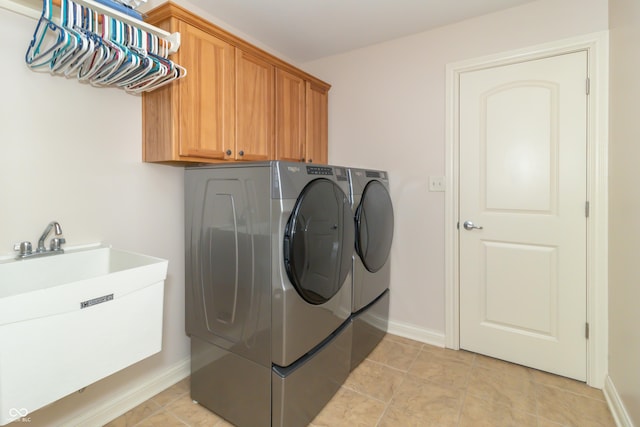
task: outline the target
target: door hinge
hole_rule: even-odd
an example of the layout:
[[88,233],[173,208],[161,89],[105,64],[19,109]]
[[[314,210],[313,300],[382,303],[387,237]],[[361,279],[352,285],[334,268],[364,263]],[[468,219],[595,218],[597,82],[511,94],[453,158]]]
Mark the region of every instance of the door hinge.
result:
[[586,95],[589,95],[590,93],[590,80],[588,77],[586,80]]
[[459,231],[459,224],[460,226],[459,222],[457,222],[457,226],[456,226]]
[[587,323],[589,322],[585,323],[585,338],[588,339],[589,339],[590,332],[589,329],[589,323]]
[[590,205],[589,201],[586,201],[585,204],[585,217],[588,218],[589,218],[590,214]]

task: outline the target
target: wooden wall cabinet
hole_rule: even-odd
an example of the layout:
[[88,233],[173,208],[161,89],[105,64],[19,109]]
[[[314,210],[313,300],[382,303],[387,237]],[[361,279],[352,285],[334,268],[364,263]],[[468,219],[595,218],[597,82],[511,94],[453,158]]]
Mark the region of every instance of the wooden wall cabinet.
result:
[[328,163],[328,89],[326,86],[307,81],[306,84],[306,126],[305,157],[308,162],[321,163]]
[[273,117],[274,87],[274,66],[263,59],[236,49],[236,74],[237,78],[236,93],[236,120],[237,128],[235,154],[232,158],[236,160],[256,161],[273,159],[274,153],[274,121]]
[[328,163],[328,86],[307,81],[297,75],[277,69],[276,74],[276,156],[278,160],[299,161],[313,163]]
[[276,121],[276,156],[278,160],[295,161],[305,161],[306,150],[304,146],[306,137],[305,130],[306,123],[305,114],[305,82],[301,77],[277,68],[275,85],[276,95],[275,119]]
[[235,141],[235,90],[235,47],[199,29],[178,21],[178,30],[181,34],[182,44],[177,62],[187,68],[189,78],[184,80],[175,88],[178,108],[174,116],[167,119],[176,121],[178,136],[177,144],[178,154],[181,159],[224,159],[229,144]]
[[180,31],[182,39],[180,49],[171,59],[187,68],[187,77],[143,95],[143,161],[171,164],[210,163],[234,161],[259,161],[276,159],[327,163],[327,104],[329,85],[213,25],[179,6],[168,2],[149,12],[147,21],[170,32]]

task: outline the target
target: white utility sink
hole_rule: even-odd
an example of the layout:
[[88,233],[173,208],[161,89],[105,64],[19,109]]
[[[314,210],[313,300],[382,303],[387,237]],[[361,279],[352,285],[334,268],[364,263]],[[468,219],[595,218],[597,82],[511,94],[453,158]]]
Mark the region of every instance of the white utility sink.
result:
[[166,260],[101,246],[39,258],[5,261],[0,264],[0,425],[4,425],[120,370],[161,350],[164,283],[168,265]]

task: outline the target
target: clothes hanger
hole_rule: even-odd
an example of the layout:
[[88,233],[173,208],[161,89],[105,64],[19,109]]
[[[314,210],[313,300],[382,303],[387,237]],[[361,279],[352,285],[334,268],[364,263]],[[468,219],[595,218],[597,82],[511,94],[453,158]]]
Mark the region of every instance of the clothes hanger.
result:
[[142,43],[142,30],[135,28],[128,26],[127,31],[128,39],[127,43],[132,52],[140,59],[138,67],[129,72],[129,73],[116,81],[117,85],[122,87],[134,83],[149,74],[154,68],[155,63],[149,55]]
[[83,6],[83,10],[82,15],[83,17],[81,29],[84,33],[94,41],[94,47],[93,54],[84,61],[78,69],[77,78],[81,81],[86,81],[91,79],[109,59],[110,52],[108,47],[97,33],[98,23],[98,14],[90,9]]
[[36,26],[33,37],[27,49],[25,56],[25,62],[31,69],[38,70],[47,66],[67,48],[70,42],[68,33],[61,27],[56,24],[52,21],[52,7],[51,0],[43,0],[43,10],[40,18]]
[[67,10],[69,29],[71,33],[76,35],[80,43],[74,55],[67,60],[68,65],[64,70],[64,74],[66,77],[77,76],[78,70],[81,66],[89,57],[93,55],[95,48],[95,43],[93,38],[88,36],[84,31],[81,31],[82,25],[82,7],[78,4],[68,1]]
[[121,50],[123,56],[123,60],[118,67],[113,69],[109,74],[103,77],[100,81],[101,84],[106,85],[114,84],[120,79],[124,77],[138,66],[140,60],[138,56],[126,46],[122,39],[121,31],[117,27],[116,36],[114,39],[110,39],[114,47]]
[[109,48],[110,55],[109,59],[101,69],[96,74],[91,80],[91,84],[98,86],[107,86],[113,78],[114,74],[122,70],[123,64],[128,60],[130,61],[128,50],[124,46],[117,42],[118,38],[118,28],[114,19],[106,15],[102,14],[102,37],[104,42]]
[[[96,86],[118,86],[131,93],[137,93],[153,90],[182,77],[186,76],[186,69],[169,60],[170,46],[175,43],[176,33],[165,37],[163,32],[147,25],[142,27],[152,29],[147,32],[124,17],[120,19],[103,12],[102,6],[83,0],[60,0],[60,25],[52,21],[52,0],[43,0],[43,11],[25,56],[25,61],[30,68],[37,70],[47,70],[54,74],[77,78]],[[162,36],[157,35],[157,31],[161,32]]]
[[60,11],[60,25],[68,35],[70,42],[64,50],[51,61],[50,66],[50,71],[55,74],[63,73],[68,66],[68,61],[72,59],[81,50],[85,48],[83,41],[70,27],[68,23],[69,18],[68,13],[68,5],[66,0],[62,0]]

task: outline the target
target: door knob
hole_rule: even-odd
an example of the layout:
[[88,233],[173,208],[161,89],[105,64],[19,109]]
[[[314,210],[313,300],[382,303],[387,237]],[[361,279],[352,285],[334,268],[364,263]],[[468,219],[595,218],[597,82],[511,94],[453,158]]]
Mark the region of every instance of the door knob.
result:
[[472,221],[466,220],[463,225],[466,230],[468,230],[479,229],[480,231],[484,227],[475,225]]

